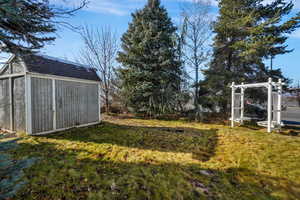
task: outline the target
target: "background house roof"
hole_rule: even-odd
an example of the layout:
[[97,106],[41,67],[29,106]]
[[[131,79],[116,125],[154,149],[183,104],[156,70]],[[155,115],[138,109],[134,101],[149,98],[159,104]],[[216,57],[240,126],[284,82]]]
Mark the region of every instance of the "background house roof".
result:
[[87,67],[80,64],[62,60],[57,58],[47,57],[49,56],[35,55],[27,55],[22,57],[28,71],[30,72],[43,74],[59,76],[74,78],[89,80],[96,81],[100,81],[100,80],[97,74],[96,69]]

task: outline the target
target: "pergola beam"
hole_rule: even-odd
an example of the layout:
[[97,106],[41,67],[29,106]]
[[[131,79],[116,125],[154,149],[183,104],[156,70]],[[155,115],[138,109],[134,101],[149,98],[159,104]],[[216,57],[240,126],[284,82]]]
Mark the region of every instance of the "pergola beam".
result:
[[[234,85],[235,88],[245,88],[243,89],[252,88],[257,88],[264,87],[268,88],[269,84],[269,82],[265,82],[267,83],[258,83],[248,84]],[[283,86],[284,85],[286,84],[282,83],[282,80],[281,83],[271,82],[271,84],[273,87],[277,87],[278,88]]]
[[234,85],[235,88],[254,88],[259,87],[257,88],[262,87],[267,87],[268,85],[268,83],[256,83],[252,84],[246,84],[238,85]]

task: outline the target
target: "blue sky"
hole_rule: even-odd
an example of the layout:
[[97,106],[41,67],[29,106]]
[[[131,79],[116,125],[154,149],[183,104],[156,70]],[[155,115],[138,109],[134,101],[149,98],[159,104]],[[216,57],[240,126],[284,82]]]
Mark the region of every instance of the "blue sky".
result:
[[[80,11],[73,17],[66,20],[70,23],[77,26],[87,24],[94,27],[109,26],[118,33],[119,37],[127,30],[128,24],[131,20],[131,13],[140,8],[146,3],[146,0],[90,0],[88,7]],[[71,60],[75,60],[79,50],[82,45],[79,34],[65,28],[63,28],[58,31],[58,37],[53,43],[46,46],[41,52],[50,56],[65,58]],[[288,43],[290,49],[295,49],[292,53],[277,57],[274,62],[276,66],[281,67],[286,76],[300,82],[300,29],[289,38]],[[166,7],[170,15],[176,23],[180,12],[181,5],[188,4],[191,0],[161,0],[162,4]],[[300,10],[300,0],[295,0],[295,7],[293,14]],[[62,5],[62,0],[51,0],[53,3]],[[69,5],[76,5],[77,0],[69,0]],[[217,14],[217,7],[214,8],[214,14]],[[273,0],[266,0],[267,3]],[[216,6],[216,2],[212,3]]]

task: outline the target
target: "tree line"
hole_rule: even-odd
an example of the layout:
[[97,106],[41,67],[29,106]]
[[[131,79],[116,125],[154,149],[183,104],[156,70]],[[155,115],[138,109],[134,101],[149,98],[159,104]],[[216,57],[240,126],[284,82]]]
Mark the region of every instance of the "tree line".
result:
[[[129,112],[151,117],[157,117],[169,114],[178,114],[189,113],[197,120],[202,120],[205,112],[218,113],[226,117],[230,106],[230,90],[229,85],[233,82],[245,82],[249,83],[265,81],[270,77],[277,79],[281,78],[288,81],[283,75],[280,69],[266,64],[266,60],[273,60],[276,56],[291,52],[286,43],[290,34],[300,26],[300,13],[290,17],[294,6],[293,1],[277,0],[265,4],[262,0],[218,0],[218,15],[214,17],[210,0],[195,0],[191,3],[182,6],[178,24],[173,23],[165,7],[161,5],[160,0],[148,0],[145,6],[132,14],[132,19],[119,44],[116,33],[109,27],[98,29],[87,26],[82,29],[81,36],[84,44],[79,56],[78,61],[98,69],[102,88],[102,98],[105,105],[105,112],[111,112],[112,103],[116,102]],[[55,39],[55,37],[45,35],[56,31],[58,17],[72,14],[85,6],[88,2],[84,1],[79,6],[71,10],[64,10],[51,6],[48,0],[1,0],[0,5],[0,38],[1,50],[16,53],[23,53],[37,50],[43,47],[46,43]],[[260,101],[264,94],[257,90],[249,90],[249,96],[256,101]]]
[[[300,12],[293,17],[289,17],[294,6],[293,2],[289,1],[279,0],[266,4],[261,0],[222,0],[218,1],[219,11],[216,19],[212,21],[210,1],[195,1],[189,6],[183,8],[181,13],[182,21],[180,25],[176,27],[171,21],[166,9],[161,5],[159,0],[149,0],[145,7],[133,14],[133,18],[128,30],[122,37],[122,49],[118,54],[117,58],[122,67],[118,71],[120,75],[122,94],[126,105],[136,113],[142,113],[149,116],[157,116],[167,113],[184,113],[183,107],[188,103],[191,92],[190,88],[194,88],[193,93],[194,108],[192,111],[196,120],[202,119],[204,111],[215,112],[222,114],[227,117],[230,106],[230,90],[229,85],[233,82],[265,82],[270,77],[276,79],[281,78],[288,81],[279,68],[275,69],[265,64],[265,60],[273,59],[277,56],[291,52],[286,43],[289,35],[299,27],[300,19]],[[262,100],[264,95],[261,90],[249,90],[249,96],[256,101]],[[208,47],[212,38],[212,51]],[[186,77],[191,75],[193,80]],[[186,82],[189,82],[186,89]],[[204,75],[201,79],[200,74]]]

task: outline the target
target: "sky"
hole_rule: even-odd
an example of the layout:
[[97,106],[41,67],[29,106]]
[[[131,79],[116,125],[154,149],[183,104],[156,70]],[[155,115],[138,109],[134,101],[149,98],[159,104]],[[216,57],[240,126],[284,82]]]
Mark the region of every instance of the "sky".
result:
[[[123,33],[127,30],[128,24],[131,20],[131,13],[138,9],[142,8],[147,1],[148,0],[89,0],[90,2],[87,7],[77,12],[76,15],[66,20],[69,23],[75,26],[89,25],[90,27],[100,28],[104,26],[109,26],[113,30],[121,37]],[[46,55],[72,60],[76,60],[76,56],[83,44],[80,38],[80,35],[74,31],[61,27],[57,33],[57,39],[53,42],[45,46],[41,51],[42,54],[48,54]],[[284,73],[284,75],[292,79],[296,82],[300,81],[300,30],[298,30],[289,38],[288,43],[290,49],[295,49],[292,53],[276,57],[274,61],[274,66],[280,67]],[[180,10],[185,4],[189,4],[192,0],[161,0],[162,4],[166,7],[171,18],[173,19],[174,23],[177,23],[180,14]],[[80,0],[49,0],[54,4],[64,6],[68,3],[68,6],[76,6]],[[300,12],[300,0],[294,0],[295,7],[291,15],[294,15],[298,12]],[[217,6],[217,2],[213,0],[213,5],[212,14],[216,16],[218,11]],[[266,0],[265,3],[270,2],[273,0]]]

